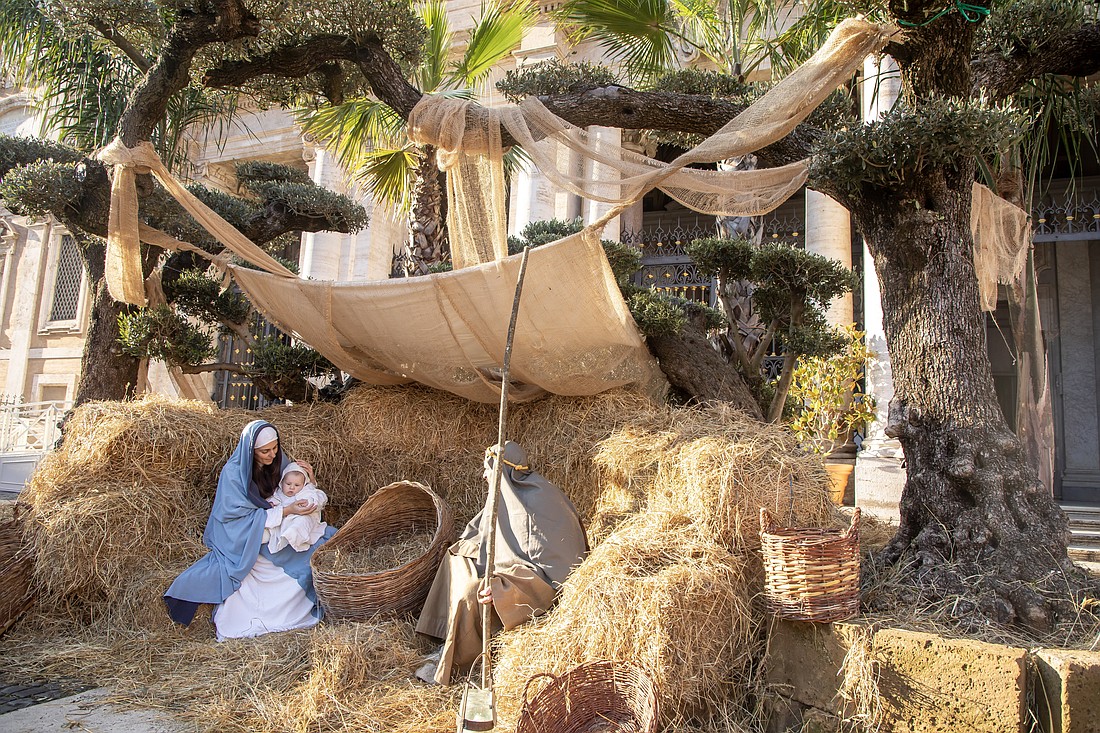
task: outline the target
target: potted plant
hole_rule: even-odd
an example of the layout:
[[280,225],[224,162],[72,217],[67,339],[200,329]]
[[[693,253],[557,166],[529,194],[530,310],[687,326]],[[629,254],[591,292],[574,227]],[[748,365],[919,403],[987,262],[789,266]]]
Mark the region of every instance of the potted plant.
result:
[[[789,425],[804,449],[827,458],[840,447],[846,444],[853,431],[870,423],[875,418],[874,399],[860,390],[860,382],[868,359],[874,356],[864,344],[864,334],[850,324],[837,329],[843,344],[838,352],[830,356],[801,358],[794,371],[790,393],[796,412]],[[851,462],[826,462],[832,484],[831,496],[838,505],[842,502],[853,466]]]

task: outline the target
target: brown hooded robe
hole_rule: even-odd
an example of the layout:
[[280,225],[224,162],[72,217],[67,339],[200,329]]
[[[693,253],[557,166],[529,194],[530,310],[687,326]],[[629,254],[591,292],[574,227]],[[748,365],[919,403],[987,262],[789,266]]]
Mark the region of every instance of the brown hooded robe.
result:
[[[494,617],[492,621],[493,632],[514,628],[549,609],[569,572],[582,561],[587,548],[583,527],[574,506],[559,488],[528,467],[526,453],[517,443],[506,442],[504,450],[492,587]],[[416,627],[418,632],[445,640],[434,680],[448,685],[453,669],[466,669],[482,651],[481,607],[477,600],[478,587],[486,569],[489,523],[484,508],[466,527],[459,539],[449,550],[435,577]],[[491,468],[493,456],[487,456],[486,466]]]

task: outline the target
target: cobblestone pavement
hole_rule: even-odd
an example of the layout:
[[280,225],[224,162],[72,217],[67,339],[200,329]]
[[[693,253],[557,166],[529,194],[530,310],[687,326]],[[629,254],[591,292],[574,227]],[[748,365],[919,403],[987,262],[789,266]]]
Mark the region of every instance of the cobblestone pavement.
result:
[[29,707],[38,704],[71,696],[88,690],[92,687],[76,681],[43,681],[39,680],[17,681],[6,675],[0,674],[0,715]]

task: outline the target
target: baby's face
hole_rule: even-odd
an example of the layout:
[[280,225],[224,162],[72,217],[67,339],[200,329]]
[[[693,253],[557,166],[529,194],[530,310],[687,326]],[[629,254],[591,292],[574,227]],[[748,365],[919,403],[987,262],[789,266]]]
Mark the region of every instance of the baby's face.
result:
[[289,497],[295,496],[305,485],[305,476],[301,473],[295,471],[287,474],[283,477],[281,485],[284,494]]

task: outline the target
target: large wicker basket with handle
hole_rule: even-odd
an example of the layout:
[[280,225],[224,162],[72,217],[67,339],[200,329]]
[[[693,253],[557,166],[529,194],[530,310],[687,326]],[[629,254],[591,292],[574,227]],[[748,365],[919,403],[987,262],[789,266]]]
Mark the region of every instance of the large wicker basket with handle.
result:
[[[529,679],[525,688],[522,712],[515,733],[588,733],[596,731],[611,733],[656,733],[658,726],[659,712],[657,694],[652,682],[641,668],[631,664],[603,661],[581,664],[557,678],[548,674],[537,675]],[[529,699],[531,684],[541,678],[550,678],[551,682],[536,695]]]
[[[331,539],[315,551],[311,561],[317,597],[328,618],[360,621],[384,614],[400,615],[419,611],[445,553],[455,537],[452,511],[446,502],[427,487],[417,482],[400,481],[381,488],[369,498]],[[339,551],[353,551],[386,544],[389,540],[419,529],[434,531],[427,552],[401,566],[376,572],[354,573],[325,570],[325,555]]]
[[22,523],[17,519],[0,522],[0,635],[7,631],[30,606],[34,601],[33,583],[33,557],[31,549],[23,540]]
[[779,527],[767,509],[760,508],[761,550],[765,572],[765,602],[777,617],[795,620],[821,622],[843,620],[857,615],[859,610],[860,564],[859,537],[860,508],[856,508],[849,529]]

